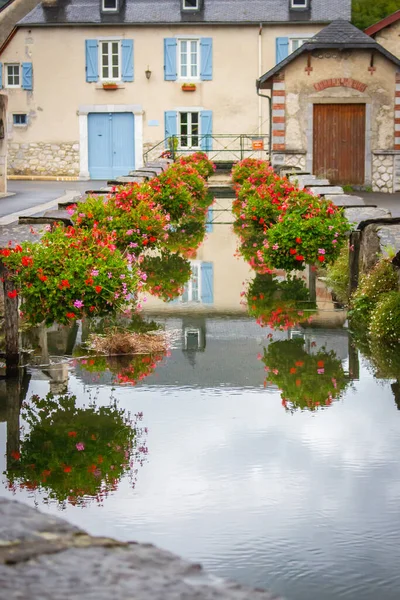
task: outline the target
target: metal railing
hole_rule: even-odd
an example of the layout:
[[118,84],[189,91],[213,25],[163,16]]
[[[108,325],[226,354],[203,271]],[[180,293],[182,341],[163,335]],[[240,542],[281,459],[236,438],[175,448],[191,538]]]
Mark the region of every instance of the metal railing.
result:
[[269,135],[241,134],[203,134],[205,135],[189,136],[175,135],[164,139],[147,150],[144,154],[144,162],[158,157],[165,152],[169,152],[174,160],[178,156],[192,153],[200,150],[207,153],[208,157],[213,161],[236,161],[251,157],[269,159]]

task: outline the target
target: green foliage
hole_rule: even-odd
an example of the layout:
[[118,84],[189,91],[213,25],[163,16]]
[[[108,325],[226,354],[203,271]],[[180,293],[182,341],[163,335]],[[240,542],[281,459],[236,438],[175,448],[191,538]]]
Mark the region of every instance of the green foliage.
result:
[[380,339],[380,341],[395,342],[400,342],[400,292],[395,291],[394,291],[381,295],[371,313],[369,329],[369,332],[372,338]]
[[108,372],[112,374],[114,384],[125,385],[135,385],[150,375],[156,368],[158,363],[162,361],[165,357],[165,352],[157,352],[159,353],[113,356],[95,355],[77,360],[76,364],[80,366],[83,370],[96,374]]
[[361,30],[363,30],[379,21],[398,10],[399,8],[398,0],[352,0],[352,23]]
[[29,430],[22,439],[20,452],[13,455],[14,462],[6,474],[12,488],[39,489],[47,493],[49,498],[61,502],[67,501],[72,504],[84,504],[87,499],[94,498],[100,500],[114,490],[124,473],[128,472],[133,458],[140,459],[140,455],[147,451],[145,447],[139,448],[138,439],[142,433],[124,412],[114,401],[108,406],[97,407],[93,402],[87,407],[80,408],[76,404],[76,397],[71,395],[63,395],[56,398],[51,393],[44,398],[33,396],[30,403],[24,404],[23,417],[29,425]]
[[327,266],[326,273],[327,271],[327,278],[326,282],[329,288],[331,288],[337,300],[346,305],[349,301],[349,249],[348,244],[344,244],[336,261],[332,264]]
[[26,243],[11,250],[7,249],[2,251],[4,264],[10,269],[16,290],[22,297],[21,308],[25,321],[32,325],[44,322],[49,325],[54,322],[65,324],[85,316],[105,316],[119,309],[123,310],[128,304],[133,302],[132,294],[136,292],[138,284],[137,270],[134,265],[130,265],[124,257],[115,247],[115,236],[96,230],[89,231],[70,227],[66,228],[60,226],[45,234],[40,243],[32,244]]
[[349,312],[349,316],[352,328],[358,329],[368,326],[371,313],[379,301],[382,294],[398,290],[398,275],[390,260],[382,257],[368,274],[362,276],[357,289],[351,299],[351,308]]
[[197,170],[200,175],[206,179],[212,175],[215,170],[215,166],[208,158],[206,153],[202,152],[197,152],[190,155],[183,155],[178,158],[177,162],[180,164],[189,164]]
[[327,352],[324,348],[313,354],[307,353],[304,348],[304,340],[300,339],[273,342],[264,350],[263,361],[268,372],[266,384],[271,383],[276,385],[281,389],[282,404],[288,410],[293,411],[297,409],[313,411],[320,407],[330,405],[334,399],[339,398],[349,383],[349,378],[345,375],[341,361],[333,351]]
[[307,264],[316,264],[320,263],[329,264],[336,260],[346,239],[345,235],[351,228],[342,210],[334,206],[332,202],[318,199],[300,192],[291,196],[288,200],[288,207],[278,222],[266,232],[267,244],[263,252],[267,264],[274,268],[289,270],[303,270]]

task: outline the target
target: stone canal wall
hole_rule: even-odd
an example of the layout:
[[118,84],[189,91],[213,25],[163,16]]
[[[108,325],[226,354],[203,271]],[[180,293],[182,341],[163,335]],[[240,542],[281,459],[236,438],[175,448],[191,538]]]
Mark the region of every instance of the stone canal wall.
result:
[[36,143],[22,143],[10,142],[8,148],[8,175],[59,176],[79,176],[79,143],[61,143],[57,144],[40,142]]
[[24,598],[31,600],[69,600],[74,597],[83,600],[124,600],[131,598],[138,600],[172,600],[181,599],[212,600],[274,600],[268,592],[247,588],[206,573],[199,564],[192,564],[166,551],[157,548],[150,544],[124,543],[109,538],[93,537],[63,520],[47,515],[16,501],[0,498],[0,578],[2,585],[0,596],[5,599]]

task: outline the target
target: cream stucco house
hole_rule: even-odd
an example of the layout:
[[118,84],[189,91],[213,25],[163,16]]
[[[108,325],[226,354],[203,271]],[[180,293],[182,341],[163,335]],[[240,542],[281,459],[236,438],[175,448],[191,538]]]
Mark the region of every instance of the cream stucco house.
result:
[[220,137],[240,134],[269,136],[269,101],[256,95],[254,81],[299,47],[328,23],[337,18],[350,19],[350,0],[172,0],[44,0],[19,22],[0,53],[2,87],[9,97],[8,137],[9,141],[9,174],[62,175],[99,179],[112,178],[142,165],[144,153],[159,143],[156,153],[163,148],[166,137],[177,133],[182,150],[200,148],[218,151],[226,146],[238,144],[238,137]]
[[399,58],[400,58],[400,8],[399,10],[371,26],[365,30],[365,33],[373,37],[376,41],[393,54]]

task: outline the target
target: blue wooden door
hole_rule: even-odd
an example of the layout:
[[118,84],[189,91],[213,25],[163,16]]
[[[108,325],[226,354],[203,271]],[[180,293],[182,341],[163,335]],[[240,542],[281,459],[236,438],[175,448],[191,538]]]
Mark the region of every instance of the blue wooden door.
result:
[[120,176],[127,175],[129,171],[134,169],[134,116],[130,113],[90,113],[88,119],[89,172],[91,179],[111,179]]

